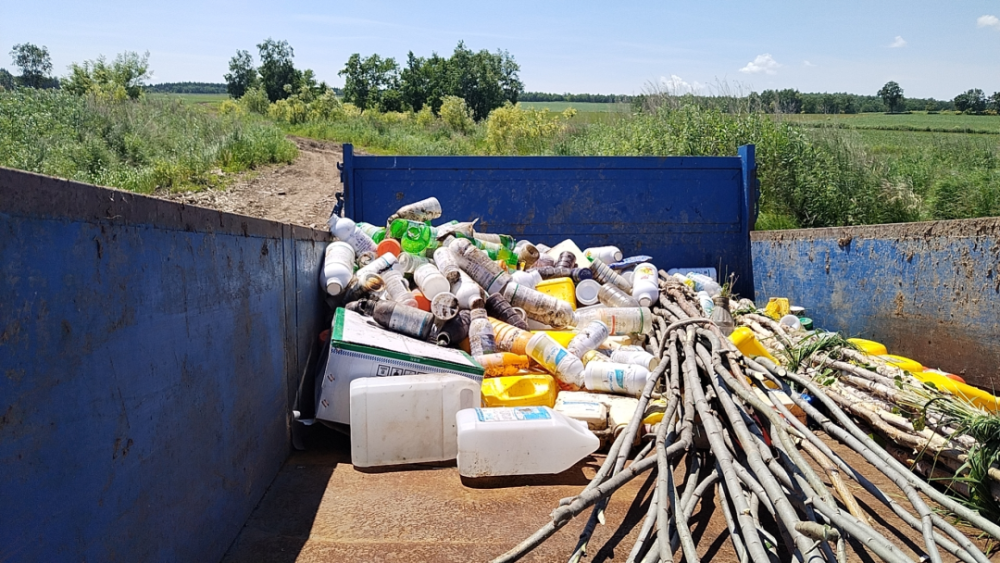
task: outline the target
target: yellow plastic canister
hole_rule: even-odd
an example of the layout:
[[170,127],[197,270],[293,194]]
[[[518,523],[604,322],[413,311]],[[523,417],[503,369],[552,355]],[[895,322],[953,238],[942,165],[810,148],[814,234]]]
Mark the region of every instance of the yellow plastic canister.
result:
[[538,291],[564,301],[570,304],[575,311],[576,307],[576,298],[575,285],[571,278],[565,277],[560,278],[554,278],[542,281],[537,284],[535,288]]
[[928,371],[912,372],[915,377],[923,382],[931,384],[940,391],[949,393],[966,400],[975,406],[993,413],[1000,413],[1000,399],[980,389],[954,380],[944,375]]
[[790,304],[788,298],[771,297],[764,311],[766,315],[776,321],[789,314],[790,314]]
[[924,368],[922,364],[912,359],[900,356],[888,354],[875,355],[890,365],[893,365],[903,370],[915,374],[923,372]]
[[482,386],[483,404],[487,407],[504,407],[543,406],[554,407],[558,391],[558,387],[553,377],[547,374],[536,373],[489,378],[483,381]]
[[847,341],[857,347],[861,351],[870,355],[884,355],[888,354],[887,349],[883,344],[869,340],[857,338],[849,338]]
[[567,347],[570,341],[578,334],[576,331],[568,330],[548,330],[544,331],[531,331],[534,335],[543,332],[547,334],[563,347]]
[[778,364],[778,360],[773,357],[763,346],[758,340],[751,329],[744,327],[737,327],[731,334],[729,338],[741,353],[749,357],[763,356]]

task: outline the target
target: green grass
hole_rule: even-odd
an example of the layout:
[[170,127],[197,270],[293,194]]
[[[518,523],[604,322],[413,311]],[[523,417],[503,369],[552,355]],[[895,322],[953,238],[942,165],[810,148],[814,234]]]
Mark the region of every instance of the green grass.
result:
[[821,114],[806,114],[778,115],[777,119],[799,124],[809,127],[833,127],[859,129],[872,129],[956,133],[985,133],[1000,134],[1000,116],[982,116],[951,113],[933,114],[923,112],[908,114],[890,114],[878,113],[827,115]]
[[187,104],[197,104],[217,108],[224,100],[229,99],[229,94],[205,94],[147,93],[146,97],[152,100],[177,100]]
[[224,181],[218,172],[237,172],[269,163],[290,162],[297,154],[296,148],[275,125],[260,118],[220,116],[196,104],[188,104],[176,99],[149,98],[144,100],[114,103],[74,95],[58,90],[19,89],[0,93],[0,165],[144,193],[160,188],[193,188],[210,187]]
[[581,113],[604,112],[628,112],[631,108],[629,104],[615,103],[599,103],[577,102],[519,102],[521,106],[530,109],[548,109],[553,112],[561,112],[568,108],[573,108]]

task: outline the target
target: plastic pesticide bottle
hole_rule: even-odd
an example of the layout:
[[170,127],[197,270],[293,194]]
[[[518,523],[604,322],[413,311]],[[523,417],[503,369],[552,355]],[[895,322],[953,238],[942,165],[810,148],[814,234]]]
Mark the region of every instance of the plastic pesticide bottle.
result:
[[507,284],[504,295],[513,306],[523,308],[529,317],[541,323],[555,327],[565,327],[573,324],[574,318],[574,312],[572,306],[567,302],[524,286],[512,282]]
[[706,275],[694,272],[687,274],[686,278],[690,280],[694,283],[694,288],[696,292],[704,291],[709,294],[709,296],[713,298],[721,293],[722,287],[712,278]]
[[648,380],[651,376],[651,372],[642,366],[609,362],[591,361],[586,366],[583,373],[583,379],[585,388],[591,391],[606,392],[637,397],[641,395]]
[[534,289],[543,279],[537,270],[520,270],[512,273],[511,275],[512,281],[524,286]]
[[359,278],[371,274],[380,274],[390,269],[397,264],[397,257],[391,254],[385,254],[378,257],[367,265],[359,269],[356,274]]
[[531,268],[539,259],[540,253],[536,246],[526,241],[522,241],[517,246],[515,252],[519,260],[525,269]]
[[406,205],[398,209],[389,219],[389,223],[398,218],[420,222],[429,221],[441,217],[442,213],[442,209],[439,201],[434,196],[426,199]]
[[443,323],[452,319],[458,315],[460,309],[457,297],[449,292],[443,292],[435,296],[431,301],[430,311],[434,316],[438,323]]
[[622,252],[618,247],[612,246],[602,246],[600,247],[591,247],[583,250],[584,255],[591,260],[598,259],[608,264],[617,262],[621,260],[623,256]]
[[493,294],[488,297],[485,302],[485,306],[488,314],[492,317],[527,331],[528,327],[524,319],[521,315],[506,299],[502,294]]
[[573,252],[567,251],[562,251],[559,255],[555,263],[555,267],[560,268],[564,268],[571,269],[576,266],[576,256]]
[[699,291],[696,295],[699,301],[700,306],[704,312],[706,317],[710,317],[714,309],[714,303],[711,297],[707,292],[703,291]]
[[419,267],[430,262],[427,258],[406,252],[402,252],[398,257],[397,261],[399,268],[404,273],[414,273],[418,267]]
[[585,279],[576,284],[575,290],[576,300],[580,306],[589,306],[599,303],[599,291],[604,286],[592,279]]
[[[335,222],[331,223],[331,231],[338,239],[347,243],[352,246],[357,254],[367,253],[365,252],[377,253],[377,244],[357,226],[354,221],[348,218],[336,218]],[[335,221],[332,217],[330,221]]]
[[605,323],[608,327],[611,335],[622,335],[635,333],[648,334],[652,329],[652,314],[649,308],[643,307],[617,308],[605,307],[576,311],[577,326],[582,326],[591,320],[599,320]]
[[355,251],[349,244],[336,240],[328,245],[325,252],[324,266],[321,272],[321,284],[326,290],[329,295],[335,296],[340,294],[348,284],[354,274]]
[[533,335],[531,332],[503,322],[494,318],[488,318],[494,329],[495,339],[497,350],[504,352],[509,352],[520,355],[527,355],[527,344]]
[[417,254],[421,253],[430,248],[435,248],[437,245],[437,233],[435,228],[422,223],[401,219],[397,219],[391,222],[388,231],[388,236],[399,241],[403,250],[410,253]]
[[550,268],[554,267],[555,263],[554,259],[543,252],[539,247],[540,254],[538,258],[532,267],[532,269],[540,270],[544,268]]
[[451,291],[458,298],[459,304],[462,309],[471,309],[474,301],[478,299],[483,299],[483,289],[464,271],[460,273],[460,278],[458,282],[452,284]]
[[344,302],[348,303],[362,299],[367,299],[384,288],[384,282],[379,274],[370,273],[359,275],[360,271],[351,280],[343,292],[344,298]]
[[588,268],[560,268],[552,266],[550,267],[544,267],[536,269],[542,279],[546,280],[554,278],[558,278],[567,277],[573,280],[574,283],[578,283],[583,280],[588,279],[593,279],[593,272]]
[[376,322],[389,330],[423,340],[427,340],[434,325],[434,318],[432,314],[413,307],[391,301],[376,302],[372,316]]
[[468,239],[457,239],[449,247],[463,259],[459,261],[459,266],[478,284],[489,294],[500,293],[510,281],[510,275],[491,260],[487,254],[473,245]]
[[644,263],[635,267],[633,271],[633,277],[631,281],[633,287],[632,291],[632,295],[638,302],[640,306],[650,307],[658,303],[660,294],[658,278],[658,271],[654,265],[648,263]]
[[714,308],[711,314],[710,319],[721,331],[727,337],[732,334],[735,328],[734,320],[729,310],[729,301],[728,297],[721,295],[715,295],[713,299]]
[[585,423],[568,418],[548,407],[511,407],[464,409],[456,414],[458,451],[457,462],[460,475],[469,478],[496,476],[542,474],[555,474],[567,470],[599,448],[601,442],[587,427]]
[[593,361],[610,361],[610,357],[598,350],[592,350],[582,354],[581,361],[585,366]]
[[573,355],[560,345],[550,336],[544,333],[536,333],[531,337],[526,346],[527,354],[553,375],[562,383],[572,388],[580,388],[583,384],[582,374],[584,367],[579,358]]
[[554,379],[551,375],[540,373],[526,373],[486,378],[482,381],[482,392],[483,406],[490,407],[554,406],[557,399],[558,387]]
[[636,307],[640,306],[637,300],[623,290],[616,286],[611,284],[606,284],[600,287],[598,294],[598,300],[607,307]]
[[434,340],[441,346],[446,346],[455,345],[461,342],[467,338],[469,329],[471,322],[471,313],[467,310],[460,310],[457,315],[442,325],[437,331]]
[[510,250],[515,249],[515,242],[512,236],[504,234],[490,233],[474,232],[473,237],[478,240],[485,243],[486,242],[500,245]]
[[598,258],[591,262],[590,269],[595,279],[603,284],[612,284],[630,294],[632,289],[631,285],[617,273],[609,267],[601,260]]
[[449,248],[445,247],[440,247],[435,250],[433,254],[433,259],[435,264],[448,281],[452,284],[459,281],[460,276],[460,270],[457,258]]
[[390,300],[413,307],[417,305],[416,301],[404,285],[402,275],[396,269],[390,269],[382,273],[382,278],[385,285],[386,292]]
[[385,237],[386,233],[386,227],[381,227],[364,222],[359,222],[355,224],[378,245]]
[[415,271],[413,275],[415,283],[428,300],[432,300],[436,296],[441,293],[450,291],[450,284],[443,274],[431,263],[421,264]]
[[585,353],[595,349],[609,337],[609,329],[604,323],[598,320],[594,320],[589,322],[568,344],[567,349],[571,354],[581,358]]
[[469,329],[469,338],[470,352],[472,356],[481,356],[485,354],[494,354],[497,350],[494,332],[492,326],[489,321],[485,309],[479,308],[471,310],[471,323]]
[[659,364],[659,359],[642,348],[638,346],[622,346],[612,352],[610,359],[611,362],[623,364],[639,365],[649,370],[654,370]]
[[527,370],[530,362],[528,357],[508,352],[496,352],[475,356],[474,354],[474,358],[484,369],[484,377],[495,377],[508,376],[516,374],[522,370]]

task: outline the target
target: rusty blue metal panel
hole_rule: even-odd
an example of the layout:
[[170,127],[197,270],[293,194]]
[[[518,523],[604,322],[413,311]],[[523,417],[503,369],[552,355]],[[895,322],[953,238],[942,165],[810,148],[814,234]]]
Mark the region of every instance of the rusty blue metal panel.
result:
[[998,218],[844,228],[763,232],[753,233],[753,255],[759,305],[771,297],[787,297],[806,308],[816,326],[885,343],[890,352],[913,358],[929,366],[964,374],[968,382],[1000,391],[1000,235]]
[[[285,233],[286,226],[0,168],[0,384],[0,561],[86,560],[91,561],[218,561],[271,481],[288,452],[288,370],[298,367],[297,355],[309,342],[287,324],[309,316],[309,310],[288,311],[300,294],[319,293],[315,267],[323,246],[323,233]],[[309,256],[298,264],[288,254]]]
[[402,204],[433,196],[441,200],[446,219],[469,220],[480,218],[479,228],[487,232],[504,233],[552,245],[570,237],[581,247],[615,244],[627,255],[650,254],[659,268],[712,266],[737,275],[736,291],[752,297],[753,273],[750,260],[749,231],[756,203],[755,166],[753,148],[742,148],[738,157],[415,157],[354,155],[351,145],[345,145],[342,177],[345,187],[345,217],[380,224]]

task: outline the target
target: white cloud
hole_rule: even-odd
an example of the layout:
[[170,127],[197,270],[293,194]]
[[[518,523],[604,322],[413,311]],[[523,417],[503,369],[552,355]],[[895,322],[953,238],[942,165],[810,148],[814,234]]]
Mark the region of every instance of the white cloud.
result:
[[703,85],[696,81],[689,83],[685,81],[680,77],[672,74],[669,78],[661,76],[660,81],[661,85],[671,94],[679,94],[696,93],[702,89]]
[[815,67],[816,65],[807,60],[804,60],[803,63],[804,66],[809,67]]
[[775,61],[769,53],[765,53],[757,56],[755,59],[739,70],[741,72],[751,74],[765,73],[771,75],[777,74],[777,68],[781,67],[782,65]]
[[907,42],[900,36],[896,36],[894,40],[888,47],[891,48],[900,48],[906,46]]
[[1000,20],[997,16],[991,15],[982,15],[977,20],[977,27],[992,27],[1000,29]]

